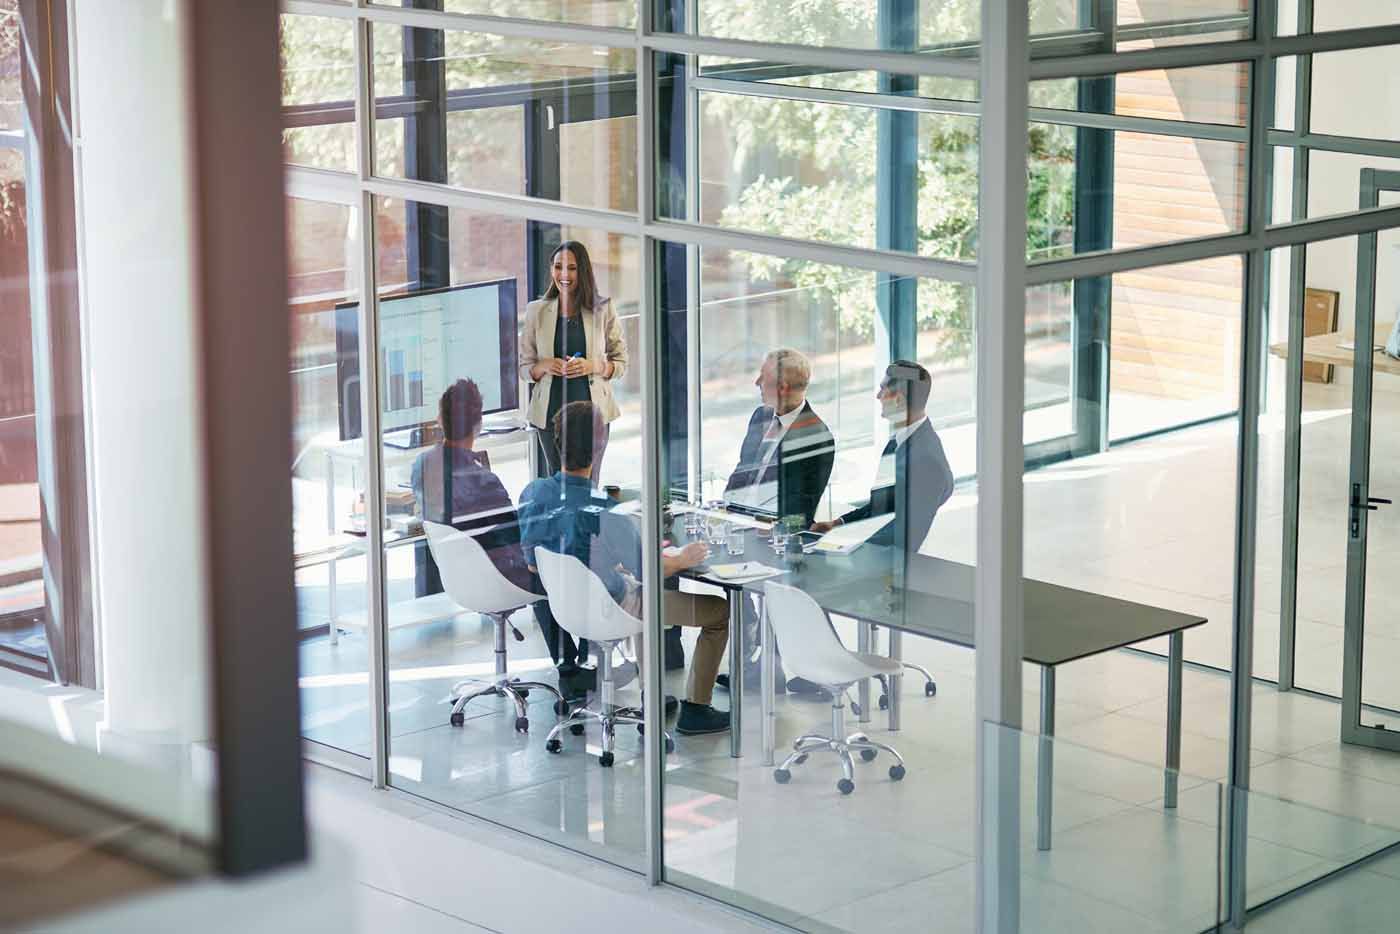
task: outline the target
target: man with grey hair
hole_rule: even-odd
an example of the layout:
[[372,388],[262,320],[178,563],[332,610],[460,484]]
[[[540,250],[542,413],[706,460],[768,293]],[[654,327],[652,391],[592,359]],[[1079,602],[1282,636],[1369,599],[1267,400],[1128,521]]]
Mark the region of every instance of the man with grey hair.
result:
[[[740,452],[739,462],[729,478],[725,493],[726,503],[777,517],[799,516],[803,528],[811,526],[831,474],[835,457],[835,438],[805,398],[811,374],[811,364],[799,350],[781,347],[767,354],[755,382],[760,392],[761,404],[752,414]],[[777,690],[820,690],[809,682],[797,678],[785,683],[779,662]],[[745,632],[757,629],[752,604],[745,603]],[[757,664],[750,662],[745,669],[745,685],[758,683]],[[728,675],[720,675],[717,680],[722,687],[729,687]],[[752,638],[746,644],[755,645],[758,639]]]
[[803,529],[812,523],[834,465],[835,446],[833,435],[805,399],[812,368],[803,353],[790,348],[779,348],[768,353],[755,380],[762,402],[750,418],[737,465],[726,486],[725,498],[728,503],[781,517],[801,516]]

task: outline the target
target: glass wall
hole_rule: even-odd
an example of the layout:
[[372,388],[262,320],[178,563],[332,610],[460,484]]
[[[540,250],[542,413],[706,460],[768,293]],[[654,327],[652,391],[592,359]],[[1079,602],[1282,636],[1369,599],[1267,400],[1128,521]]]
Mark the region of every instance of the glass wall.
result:
[[[976,710],[977,521],[999,507],[977,494],[1005,380],[986,380],[978,342],[1003,322],[978,310],[976,263],[985,260],[980,113],[976,5],[847,8],[666,6],[653,36],[630,32],[635,10],[594,3],[503,11],[465,2],[448,11],[519,17],[501,37],[422,10],[409,28],[369,5],[354,14],[372,41],[360,69],[373,80],[373,125],[352,127],[376,157],[368,180],[345,176],[343,220],[372,240],[370,270],[345,261],[336,320],[355,321],[355,341],[336,336],[336,412],[356,412],[364,515],[364,631],[362,654],[317,673],[368,698],[368,754],[389,784],[809,929],[872,930],[885,900],[970,930],[975,910],[947,882],[975,877],[978,744],[1025,746],[1020,824],[1023,905],[1074,911],[1192,931],[1251,908],[1388,843],[1390,830],[1350,837],[1357,817],[1288,810],[1294,776],[1334,753],[1339,708],[1329,700],[1249,686],[1254,676],[1326,691],[1312,666],[1341,655],[1349,576],[1302,549],[1305,535],[1340,553],[1336,456],[1355,419],[1342,385],[1296,391],[1289,343],[1305,288],[1336,292],[1344,329],[1348,298],[1331,274],[1333,242],[1307,245],[1308,275],[1298,279],[1267,224],[1356,211],[1362,168],[1388,169],[1385,135],[1349,122],[1325,101],[1343,83],[1326,52],[1279,70],[1266,159],[1250,149],[1266,57],[1240,59],[1260,11],[1242,0],[1032,5],[1023,383],[1024,529],[1008,550],[1024,554],[1024,686],[1003,735],[982,736]],[[1326,580],[1335,604],[1306,635],[1302,607]],[[1306,803],[1327,812],[1351,773],[1335,768]],[[1384,651],[1363,679],[1366,710],[1383,707]],[[1153,859],[1108,859],[1107,841],[1138,840]],[[1334,463],[1288,468],[1296,438]],[[573,323],[568,296],[591,294],[586,321]],[[1292,822],[1334,834],[1324,846],[1292,832]],[[1095,873],[1115,873],[1115,895],[1093,894]],[[732,41],[723,47],[677,40],[684,32]],[[1251,768],[1272,778],[1243,798]],[[333,640],[303,623],[327,659]],[[375,286],[363,309],[351,277]],[[1223,877],[1208,864],[1223,834]],[[353,115],[348,96],[320,110]],[[472,314],[472,347],[454,346]],[[884,55],[874,70],[850,50]]]

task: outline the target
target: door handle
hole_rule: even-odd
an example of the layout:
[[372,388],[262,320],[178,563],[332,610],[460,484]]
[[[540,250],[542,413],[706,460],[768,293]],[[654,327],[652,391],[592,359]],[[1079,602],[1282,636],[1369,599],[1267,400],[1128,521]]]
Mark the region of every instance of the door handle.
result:
[[1373,497],[1367,496],[1368,503],[1377,504],[1389,505],[1393,504],[1393,500],[1386,498]]

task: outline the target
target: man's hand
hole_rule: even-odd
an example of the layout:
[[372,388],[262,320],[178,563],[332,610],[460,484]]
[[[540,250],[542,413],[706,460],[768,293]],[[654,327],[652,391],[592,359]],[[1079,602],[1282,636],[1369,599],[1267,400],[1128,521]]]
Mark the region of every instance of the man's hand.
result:
[[709,552],[708,545],[704,542],[698,541],[687,544],[675,558],[683,569],[688,569],[700,565],[708,558]]
[[811,524],[811,530],[815,532],[824,534],[837,526],[840,523],[840,519],[831,521],[818,521]]

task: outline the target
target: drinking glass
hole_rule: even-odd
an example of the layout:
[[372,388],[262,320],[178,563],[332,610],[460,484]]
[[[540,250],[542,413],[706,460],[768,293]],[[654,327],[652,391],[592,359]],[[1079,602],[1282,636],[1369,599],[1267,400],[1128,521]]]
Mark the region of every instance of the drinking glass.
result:
[[789,535],[789,531],[787,525],[783,520],[779,519],[772,524],[771,531],[771,544],[775,552],[780,555],[785,553]]
[[741,556],[745,553],[746,535],[746,529],[741,524],[731,523],[725,526],[725,543],[728,556]]

